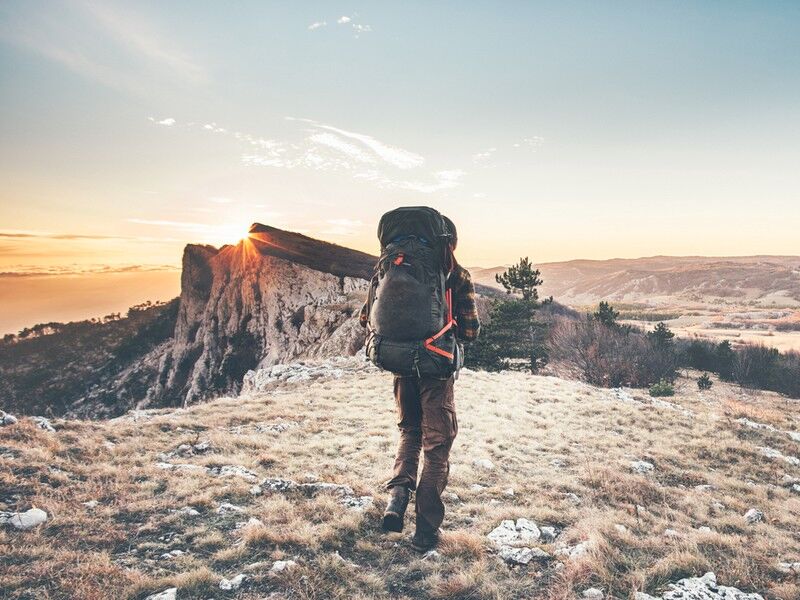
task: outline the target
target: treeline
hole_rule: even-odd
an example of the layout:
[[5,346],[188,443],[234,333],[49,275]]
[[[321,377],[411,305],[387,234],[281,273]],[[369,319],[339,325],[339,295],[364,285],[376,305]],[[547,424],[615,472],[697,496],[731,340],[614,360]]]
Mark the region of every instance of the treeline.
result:
[[151,309],[165,306],[169,302],[147,301],[130,307],[125,316],[118,312],[99,317],[94,317],[84,320],[65,323],[61,322],[54,322],[40,323],[23,329],[17,334],[5,334],[1,340],[0,344],[11,344],[21,341],[61,333],[78,332],[96,325],[109,323],[125,319],[131,319]]
[[[485,320],[482,335],[467,351],[467,366],[486,370],[523,369],[536,372],[549,362],[556,363],[560,370],[594,385],[609,387],[623,386],[649,388],[652,395],[671,395],[680,368],[690,368],[717,374],[720,379],[748,387],[779,392],[793,398],[800,398],[800,353],[779,351],[762,345],[746,344],[734,347],[727,341],[690,340],[678,339],[664,322],[659,322],[649,331],[619,323],[620,313],[607,302],[601,302],[595,312],[581,315],[554,302],[552,298],[539,302],[537,288],[542,282],[539,273],[526,257],[496,279],[506,290],[508,297],[492,301],[483,316]],[[708,389],[712,383],[705,373],[698,382],[699,389]]]

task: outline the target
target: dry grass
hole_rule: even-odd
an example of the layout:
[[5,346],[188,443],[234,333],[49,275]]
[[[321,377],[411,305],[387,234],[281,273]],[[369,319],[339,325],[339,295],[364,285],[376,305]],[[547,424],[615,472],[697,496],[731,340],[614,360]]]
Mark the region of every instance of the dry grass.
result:
[[[179,587],[179,598],[262,598],[272,592],[291,598],[437,598],[442,599],[573,598],[588,586],[600,587],[614,597],[627,598],[636,590],[656,592],[667,582],[713,569],[721,582],[782,599],[800,598],[800,582],[776,569],[778,561],[800,561],[800,497],[779,485],[783,473],[800,477],[800,468],[759,455],[758,446],[769,446],[796,457],[800,446],[786,435],[743,427],[734,420],[742,416],[783,429],[799,430],[800,406],[771,394],[750,393],[719,382],[702,395],[688,378],[672,401],[695,415],[652,404],[642,391],[628,390],[637,402],[620,402],[611,391],[550,377],[465,372],[456,384],[460,431],[454,447],[449,490],[460,498],[449,502],[439,558],[423,559],[407,548],[404,535],[382,533],[379,524],[383,493],[397,436],[388,376],[361,372],[337,380],[282,387],[256,396],[216,401],[176,412],[161,411],[105,423],[65,421],[53,435],[25,421],[0,430],[0,501],[17,510],[37,506],[47,511],[51,520],[34,532],[0,531],[0,596],[11,598],[140,598],[170,586]],[[207,439],[209,452],[167,460],[204,466],[241,465],[261,476],[305,480],[313,477],[351,486],[358,495],[375,495],[375,505],[362,514],[348,509],[331,496],[294,494],[250,495],[251,483],[238,477],[216,477],[203,470],[167,471],[156,467],[160,454]],[[495,557],[484,536],[504,519],[520,517],[556,527],[564,544],[592,540],[592,549],[583,559],[562,559],[511,569]],[[239,593],[219,591],[217,582],[243,572],[249,576]],[[267,570],[278,559],[296,559],[298,567],[275,578]],[[753,505],[765,512],[765,522],[748,526],[741,515]],[[631,473],[631,460],[647,460],[656,466],[652,475]],[[258,432],[258,424],[292,423],[283,433]],[[216,513],[221,501],[243,506],[247,513]],[[472,466],[475,459],[490,458],[496,468],[485,471]],[[173,559],[159,558],[174,548],[187,552]],[[175,511],[192,505],[200,514],[192,517]],[[239,526],[253,516],[264,525]],[[675,538],[663,535],[666,528],[679,532]],[[97,500],[95,509],[82,503]]]

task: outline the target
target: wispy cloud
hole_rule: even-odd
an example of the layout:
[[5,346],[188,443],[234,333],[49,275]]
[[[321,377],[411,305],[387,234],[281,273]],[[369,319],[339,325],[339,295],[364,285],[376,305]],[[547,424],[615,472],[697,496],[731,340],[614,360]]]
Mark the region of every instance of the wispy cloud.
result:
[[158,272],[167,271],[179,271],[180,267],[176,265],[155,264],[151,265],[135,264],[131,265],[49,265],[45,266],[33,265],[14,265],[7,267],[5,271],[0,272],[0,278],[40,277],[96,274]]
[[[295,133],[300,139],[279,140],[228,129],[215,123],[175,123],[174,127],[206,131],[232,137],[247,145],[249,149],[241,154],[241,161],[248,166],[292,169],[303,168],[319,171],[346,171],[357,180],[369,182],[383,189],[401,189],[427,194],[451,189],[461,185],[461,179],[466,173],[463,169],[425,170],[426,160],[421,154],[387,143],[367,134],[352,131],[306,118],[286,117],[287,122],[298,124],[298,128]],[[150,118],[152,123],[160,123],[160,119]]]
[[[355,38],[358,38],[362,33],[371,32],[373,28],[368,24],[360,23],[358,20],[358,14],[355,12],[352,16],[348,15],[342,15],[335,19],[335,24],[352,30]],[[323,20],[310,23],[307,28],[310,31],[314,31],[326,27],[328,23]]]
[[39,55],[85,78],[117,90],[141,96],[149,93],[147,82],[158,82],[159,87],[172,86],[178,81],[193,84],[208,80],[205,70],[191,59],[166,33],[158,31],[155,25],[130,9],[114,4],[79,1],[50,7],[54,10],[22,10],[0,24],[0,40]]
[[41,239],[64,240],[131,240],[136,238],[127,236],[98,235],[88,234],[52,233],[36,231],[14,230],[0,231],[0,238],[25,239]]

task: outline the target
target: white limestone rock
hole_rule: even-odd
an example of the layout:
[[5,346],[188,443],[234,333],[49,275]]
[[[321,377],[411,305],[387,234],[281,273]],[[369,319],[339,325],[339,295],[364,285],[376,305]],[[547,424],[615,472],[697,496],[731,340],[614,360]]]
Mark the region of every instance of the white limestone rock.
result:
[[751,508],[745,513],[744,517],[747,523],[754,524],[763,521],[764,517],[764,513],[760,510],[756,508]]
[[174,588],[168,588],[160,592],[147,596],[144,600],[176,600],[177,594],[177,588],[173,587]]
[[33,508],[21,513],[15,513],[6,521],[15,528],[23,531],[32,529],[47,522],[48,516],[45,511],[38,508]]
[[230,579],[222,578],[219,584],[219,588],[225,591],[238,590],[241,586],[244,581],[247,577],[246,575],[241,573]]
[[504,520],[486,536],[496,547],[509,546],[517,547],[526,546],[538,542],[541,536],[541,532],[535,523],[525,518],[520,518],[515,522],[512,520]]
[[647,461],[642,460],[630,461],[630,468],[633,472],[641,474],[645,474],[653,472],[655,468],[653,464]]

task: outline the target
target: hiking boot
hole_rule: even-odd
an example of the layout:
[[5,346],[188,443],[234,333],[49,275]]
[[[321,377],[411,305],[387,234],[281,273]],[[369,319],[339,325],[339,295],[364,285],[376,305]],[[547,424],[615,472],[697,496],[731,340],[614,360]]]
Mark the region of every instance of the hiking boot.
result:
[[397,532],[401,532],[403,528],[405,512],[409,501],[410,494],[409,489],[403,486],[395,486],[390,489],[390,496],[383,517],[383,529],[387,531]]
[[418,527],[412,539],[411,544],[412,548],[420,553],[424,553],[435,548],[437,546],[439,539],[439,530],[434,530],[422,529]]

